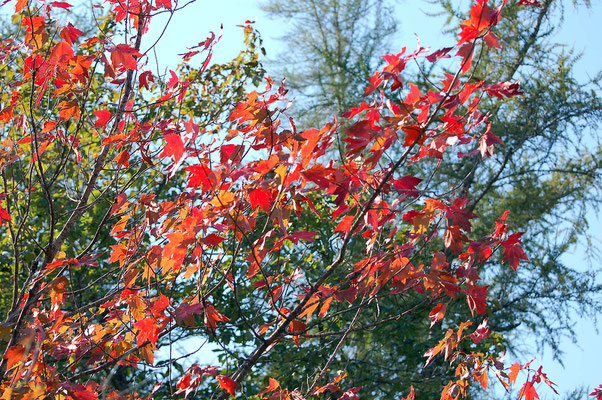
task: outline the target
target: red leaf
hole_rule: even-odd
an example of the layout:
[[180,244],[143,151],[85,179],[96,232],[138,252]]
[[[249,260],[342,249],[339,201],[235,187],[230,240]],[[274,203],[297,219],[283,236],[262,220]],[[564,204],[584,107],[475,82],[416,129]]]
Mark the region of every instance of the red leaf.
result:
[[6,221],[10,221],[11,218],[10,215],[7,210],[0,206],[0,222],[5,220]]
[[201,239],[201,242],[214,247],[218,245],[226,239],[218,235],[212,233]]
[[114,160],[117,164],[126,168],[130,167],[129,166],[129,161],[130,155],[127,149],[125,149],[119,153],[115,158]]
[[194,315],[198,315],[203,313],[204,306],[200,303],[192,304],[183,303],[175,310],[175,314],[176,324],[181,325],[194,326]]
[[225,390],[233,397],[235,396],[238,386],[236,382],[229,377],[224,375],[218,375],[217,378],[219,382],[220,387]]
[[492,156],[494,151],[495,144],[501,144],[503,143],[500,138],[490,132],[491,124],[489,123],[485,132],[479,139],[479,150],[484,160],[485,156]]
[[148,339],[153,345],[157,344],[159,328],[156,321],[152,318],[146,318],[142,320],[135,323],[133,326],[139,330],[137,337],[137,343],[139,347]]
[[492,9],[487,6],[488,0],[480,0],[482,1],[477,1],[470,11],[471,18],[462,22],[461,24],[462,32],[459,34],[460,38],[458,45],[466,42],[470,42],[482,35],[499,22],[499,20],[501,13],[501,7]]
[[504,97],[510,98],[511,97],[524,95],[524,92],[520,88],[520,83],[516,82],[512,83],[507,81],[505,82],[500,82],[489,86],[484,89],[486,91],[491,95],[497,97],[501,99]]
[[214,306],[208,305],[204,311],[204,321],[206,325],[211,331],[215,331],[217,326],[216,322],[226,322],[230,320],[230,319],[217,311]]
[[305,231],[298,231],[300,232],[295,232],[287,236],[286,238],[290,240],[295,244],[296,244],[301,240],[312,242],[316,239],[313,238],[319,234],[315,232]]
[[485,34],[484,40],[488,47],[493,48],[501,49],[502,48],[497,38],[494,34],[490,32],[486,36]]
[[345,234],[349,232],[353,223],[355,217],[351,215],[346,215],[348,216],[343,217],[335,229],[335,232],[341,232]]
[[[17,0],[17,2],[15,6],[15,13],[18,13],[22,12],[25,7],[28,3],[28,0]],[[6,3],[2,3],[3,5]]]
[[62,41],[58,43],[53,47],[50,57],[50,60],[55,63],[63,65],[69,62],[70,59],[74,57],[74,53],[71,45],[66,41]]
[[523,235],[523,232],[519,232],[513,234],[509,236],[507,240],[500,243],[504,248],[503,260],[508,263],[516,272],[521,260],[529,261],[529,260],[522,247],[522,243],[519,238]]
[[253,209],[260,207],[264,212],[269,212],[272,206],[272,198],[271,191],[263,188],[258,188],[249,193],[249,201]]
[[468,335],[473,341],[476,344],[480,343],[481,341],[489,336],[491,332],[487,325],[488,321],[486,317],[483,321],[472,334]]
[[167,141],[163,151],[161,155],[162,157],[173,156],[176,163],[183,157],[184,151],[184,144],[179,134],[168,134],[163,137]]
[[538,395],[533,384],[533,381],[527,381],[523,386],[519,394],[519,399],[525,397],[526,400],[530,400],[539,399]]
[[171,77],[168,82],[167,84],[167,88],[170,89],[172,89],[176,87],[179,82],[179,80],[177,76],[173,70],[170,70]]
[[99,111],[94,111],[93,114],[98,118],[95,122],[95,127],[105,127],[112,115],[111,115],[110,111],[106,110],[97,110]]
[[171,0],[157,0],[156,3],[157,8],[164,7],[162,8],[168,9],[172,9],[172,5]]
[[61,30],[60,35],[64,40],[70,44],[73,44],[78,37],[84,34],[83,33],[83,32],[76,28],[70,23],[67,26]]
[[66,2],[55,1],[50,3],[51,6],[66,9],[68,9],[74,6]]
[[98,400],[98,398],[97,394],[87,389],[82,387],[83,388],[78,388],[71,390],[68,391],[69,395],[75,400]]
[[525,6],[533,6],[540,7],[541,5],[541,3],[537,0],[518,0],[516,4],[518,5]]
[[8,106],[0,111],[0,121],[4,123],[5,123],[9,122],[12,118],[13,116],[13,112],[14,106]]
[[139,79],[139,86],[144,88],[148,90],[149,88],[149,82],[154,82],[155,78],[151,71],[145,71],[140,74]]
[[448,48],[443,48],[434,52],[426,57],[426,58],[429,62],[433,63],[442,58],[448,58],[450,57],[448,53],[454,48],[452,47],[446,47]]
[[405,126],[401,128],[406,134],[404,142],[404,146],[408,147],[412,145],[418,141],[419,144],[423,144],[421,143],[424,142],[424,138],[422,135],[422,130],[419,126],[415,125],[411,125],[409,126]]
[[212,188],[213,184],[216,180],[215,175],[207,165],[201,164],[188,166],[185,170],[189,172],[188,184],[187,187],[192,187],[196,188],[200,186],[203,191],[208,191]]

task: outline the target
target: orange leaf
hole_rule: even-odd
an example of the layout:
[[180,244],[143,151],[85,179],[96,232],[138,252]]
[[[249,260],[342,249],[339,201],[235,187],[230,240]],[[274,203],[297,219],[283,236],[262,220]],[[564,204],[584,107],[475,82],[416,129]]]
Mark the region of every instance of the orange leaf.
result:
[[4,357],[7,361],[7,370],[9,370],[15,365],[23,361],[25,356],[25,348],[21,346],[12,346],[5,353]]
[[508,373],[508,377],[509,383],[514,384],[516,380],[517,376],[519,372],[522,368],[520,364],[517,362],[510,367],[510,373]]
[[343,217],[335,229],[335,232],[341,232],[346,234],[351,228],[354,218],[354,216],[350,215],[346,215],[348,216]]
[[115,158],[114,160],[117,164],[126,168],[130,167],[129,166],[129,161],[130,155],[127,149],[125,149],[119,153]]
[[133,326],[139,330],[137,337],[137,342],[138,346],[142,345],[147,339],[154,345],[155,345],[158,339],[158,334],[159,328],[156,321],[151,318],[146,318],[142,320],[135,323]]
[[258,392],[258,396],[261,396],[269,392],[275,391],[276,390],[280,387],[280,383],[275,379],[271,378],[269,378],[269,384],[267,388],[263,391],[259,393]]
[[111,52],[111,59],[113,67],[117,68],[122,67],[129,70],[137,70],[137,62],[135,57],[139,57],[141,54],[137,50],[126,44],[118,44]]
[[65,41],[60,41],[62,42],[57,43],[53,49],[50,56],[50,60],[54,63],[64,65],[68,63],[70,59],[74,57],[74,53],[72,47],[69,43]]
[[448,304],[449,303],[438,303],[432,310],[429,315],[429,318],[431,322],[431,327],[436,323],[442,320],[444,317]]
[[225,390],[232,396],[234,397],[237,389],[238,387],[237,383],[229,377],[224,375],[218,375],[217,378],[219,382],[220,387]]

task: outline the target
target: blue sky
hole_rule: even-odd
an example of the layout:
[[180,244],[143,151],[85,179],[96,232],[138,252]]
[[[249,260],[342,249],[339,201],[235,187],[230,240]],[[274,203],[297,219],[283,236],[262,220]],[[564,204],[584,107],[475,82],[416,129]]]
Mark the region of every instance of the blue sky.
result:
[[[222,2],[210,1],[197,1],[175,16],[158,46],[157,53],[161,68],[172,68],[179,59],[175,55],[206,38],[209,31],[219,31],[220,25],[224,25],[223,39],[216,48],[214,60],[225,61],[235,57],[241,48],[243,32],[235,26],[247,20],[257,20],[256,26],[261,33],[269,57],[275,57],[283,47],[277,39],[286,29],[281,22],[275,22],[266,18],[259,9],[256,1],[246,0],[226,0]],[[590,318],[577,319],[576,326],[579,341],[575,344],[565,339],[562,347],[565,353],[564,368],[550,357],[549,351],[540,353],[534,348],[527,357],[535,357],[542,363],[550,378],[557,383],[561,394],[565,394],[577,385],[584,385],[591,389],[602,383],[602,337],[598,334]],[[556,39],[583,54],[575,69],[576,78],[582,79],[594,76],[602,67],[602,3],[595,1],[592,10],[581,9],[577,12],[567,4],[564,25]],[[400,28],[391,51],[397,51],[402,46],[414,47],[416,42],[415,33],[419,36],[422,44],[436,49],[453,43],[452,39],[446,38],[438,33],[442,22],[425,16],[420,7],[428,7],[425,2],[407,0],[398,2],[397,13]],[[583,246],[577,246],[565,261],[573,265],[584,265]],[[599,240],[602,236],[602,220],[592,212],[591,235]],[[150,36],[156,35],[162,25],[161,21],[155,19]],[[543,387],[539,396],[551,398],[551,392]],[[149,37],[145,43],[154,42]]]

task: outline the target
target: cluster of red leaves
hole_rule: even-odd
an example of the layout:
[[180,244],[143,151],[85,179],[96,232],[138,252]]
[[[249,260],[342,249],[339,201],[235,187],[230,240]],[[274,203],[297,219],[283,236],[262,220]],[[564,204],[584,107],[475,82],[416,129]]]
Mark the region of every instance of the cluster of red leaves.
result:
[[[119,278],[101,300],[75,311],[64,309],[70,281],[66,269],[96,264],[95,258],[75,259],[55,251],[27,289],[18,306],[28,317],[15,325],[4,357],[2,389],[4,398],[31,399],[45,393],[80,400],[97,399],[102,383],[88,378],[117,365],[135,367],[153,363],[157,347],[173,330],[203,326],[214,335],[231,319],[216,307],[212,294],[219,288],[253,287],[253,296],[266,298],[265,323],[251,329],[262,341],[236,372],[226,376],[216,367],[191,366],[179,379],[175,395],[191,396],[208,376],[233,397],[252,365],[276,343],[291,338],[298,347],[307,338],[313,322],[327,316],[333,307],[368,301],[385,289],[392,294],[418,293],[436,304],[428,316],[432,325],[444,319],[448,304],[462,297],[474,315],[486,313],[487,286],[480,284],[479,268],[501,248],[503,261],[516,270],[521,260],[527,260],[520,241],[521,233],[508,234],[506,213],[497,220],[495,231],[479,240],[470,239],[474,215],[469,208],[470,199],[449,194],[433,195],[423,180],[403,173],[403,166],[431,159],[443,161],[450,148],[458,148],[458,156],[477,154],[486,159],[501,141],[490,131],[487,116],[478,111],[483,93],[500,98],[521,95],[517,82],[490,83],[465,76],[471,67],[474,50],[479,44],[500,47],[492,30],[498,22],[504,5],[491,9],[487,0],[478,0],[461,28],[458,44],[429,54],[426,48],[386,55],[386,66],[371,77],[365,93],[379,95],[344,114],[344,122],[299,132],[292,121],[286,121],[286,90],[268,79],[263,92],[250,92],[227,118],[236,128],[207,143],[192,115],[185,121],[173,115],[148,122],[138,118],[133,90],[148,91],[152,82],[161,79],[145,69],[139,43],[153,11],[174,8],[170,0],[111,1],[111,15],[117,23],[127,23],[137,30],[136,42],[113,44],[103,36],[82,37],[83,33],[69,24],[59,29],[59,37],[48,34],[59,23],[47,24],[52,8],[67,8],[67,3],[42,3],[47,16],[32,15],[19,0],[16,9],[26,33],[20,51],[25,51],[23,83],[33,87],[36,107],[46,95],[57,101],[56,113],[36,133],[22,116],[13,115],[20,97],[2,111],[1,123],[19,125],[27,134],[13,146],[13,153],[26,157],[25,147],[37,142],[34,161],[57,139],[77,152],[81,138],[58,128],[65,120],[81,121],[102,140],[101,155],[88,155],[100,172],[108,161],[126,170],[134,159],[170,179],[185,176],[185,184],[169,199],[162,198],[150,188],[144,193],[123,190],[107,211],[107,217],[115,220],[111,233],[115,241],[103,262],[119,268]],[[500,360],[479,353],[459,351],[459,343],[468,338],[478,344],[490,334],[485,318],[472,334],[462,333],[472,322],[463,322],[457,330],[449,329],[442,340],[426,354],[427,364],[440,353],[457,366],[456,379],[443,389],[442,400],[466,395],[470,382],[477,381],[487,389],[487,371],[493,369],[504,386],[513,384],[520,366],[507,374]],[[268,263],[284,246],[300,246],[318,235],[300,226],[301,216],[307,214],[333,226],[341,251],[312,283],[304,278],[303,268],[275,270]],[[384,91],[402,93],[405,87],[402,75],[407,64],[424,56],[432,64],[454,53],[459,68],[425,93],[410,83],[400,102],[388,100]],[[88,110],[81,98],[96,74],[125,93],[118,106]],[[193,82],[183,80],[172,70],[153,107],[166,107],[182,101]],[[357,399],[360,388],[340,389],[341,377],[307,394],[342,393],[339,399]],[[269,387],[258,396],[296,400],[304,396],[270,379]],[[363,240],[365,250],[348,271],[344,271],[345,250],[351,240]],[[166,295],[184,280],[198,283],[199,291],[176,301]],[[537,396],[533,385],[548,378],[539,369],[520,391],[529,400]],[[207,67],[215,35],[185,55],[185,60],[202,51],[209,52],[201,71]],[[435,252],[430,263],[421,260],[425,246],[439,237],[444,247]],[[325,157],[337,144],[337,135],[343,136],[344,158],[335,161]],[[11,219],[5,209],[0,207],[1,220]],[[347,279],[333,280],[334,271]],[[118,399],[118,392],[110,392],[107,398]],[[242,264],[243,276],[233,277]],[[237,249],[229,254],[227,244]]]

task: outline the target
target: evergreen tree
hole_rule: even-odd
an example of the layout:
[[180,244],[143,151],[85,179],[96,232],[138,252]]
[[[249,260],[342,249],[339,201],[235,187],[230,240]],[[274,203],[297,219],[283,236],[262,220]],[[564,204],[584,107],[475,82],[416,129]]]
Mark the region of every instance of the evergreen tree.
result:
[[286,77],[287,85],[296,95],[294,109],[300,125],[305,127],[316,126],[329,119],[333,114],[339,115],[358,103],[362,96],[366,79],[382,62],[381,56],[386,53],[392,36],[396,30],[396,23],[392,15],[392,6],[388,1],[368,0],[308,0],[298,1],[270,0],[262,3],[262,9],[272,18],[288,26],[281,38],[284,42],[286,50],[278,54],[271,67],[280,75]]

